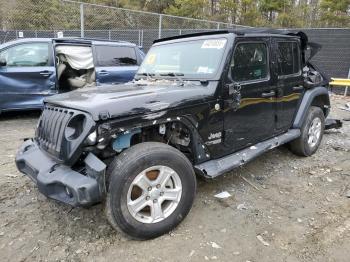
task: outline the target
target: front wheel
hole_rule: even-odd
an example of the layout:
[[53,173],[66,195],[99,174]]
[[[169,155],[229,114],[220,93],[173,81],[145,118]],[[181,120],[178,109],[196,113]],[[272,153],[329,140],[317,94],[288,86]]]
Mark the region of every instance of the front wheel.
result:
[[139,239],[147,239],[159,236],[169,231],[178,225],[186,216],[190,210],[194,199],[196,188],[196,181],[192,165],[188,159],[179,151],[165,144],[152,142],[147,142],[136,145],[128,149],[117,157],[108,169],[109,181],[109,189],[107,194],[106,207],[108,220],[115,229],[121,229],[121,231],[134,238]]
[[325,124],[325,118],[323,112],[320,107],[311,106],[309,110],[308,114],[301,128],[301,136],[295,140],[290,143],[290,148],[292,152],[298,155],[303,156],[310,156],[316,152],[321,142],[323,136]]

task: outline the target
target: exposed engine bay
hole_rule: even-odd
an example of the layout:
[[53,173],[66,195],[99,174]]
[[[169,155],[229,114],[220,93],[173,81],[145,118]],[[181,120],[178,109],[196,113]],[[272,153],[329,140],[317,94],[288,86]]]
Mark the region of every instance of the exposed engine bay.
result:
[[[181,122],[170,122],[148,127],[135,128],[118,133],[110,137],[96,141],[96,133],[94,133],[93,138],[90,143],[87,143],[88,147],[85,148],[86,152],[92,152],[104,159],[109,158],[121,153],[123,151],[132,146],[143,142],[152,141],[161,142],[172,146],[176,148],[186,155],[191,159],[191,137],[190,132]],[[96,147],[91,147],[93,144],[94,146],[97,141]]]
[[57,74],[58,83],[60,88],[64,92],[86,87],[90,87],[95,85],[95,70],[93,62],[93,55],[91,46],[63,45],[58,45],[55,49],[56,58]]
[[140,128],[127,131],[122,134],[118,134],[116,138],[113,142],[113,148],[116,152],[120,152],[134,144],[142,142],[151,141],[157,141],[173,145],[175,147],[181,151],[185,152],[189,150],[188,149],[190,142],[190,133],[188,129],[179,122],[173,122],[171,123],[161,124],[157,126],[148,127],[140,129]]

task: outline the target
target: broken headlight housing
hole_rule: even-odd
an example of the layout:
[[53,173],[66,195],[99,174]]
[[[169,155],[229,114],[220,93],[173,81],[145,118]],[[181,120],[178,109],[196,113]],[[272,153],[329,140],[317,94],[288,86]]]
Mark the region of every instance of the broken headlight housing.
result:
[[65,132],[65,136],[67,140],[71,141],[76,139],[80,137],[83,132],[84,126],[86,119],[85,115],[81,114],[77,114],[70,119],[66,127]]
[[97,132],[96,130],[94,131],[86,138],[85,143],[87,145],[91,146],[96,144],[97,140]]

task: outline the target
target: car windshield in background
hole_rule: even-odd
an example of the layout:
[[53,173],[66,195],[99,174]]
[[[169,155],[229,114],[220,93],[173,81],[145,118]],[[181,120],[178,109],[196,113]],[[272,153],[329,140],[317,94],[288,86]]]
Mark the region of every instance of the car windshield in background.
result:
[[210,39],[190,41],[153,46],[148,53],[138,72],[138,75],[161,76],[178,76],[192,78],[210,77],[215,75],[221,62],[227,41],[225,38],[219,38],[217,39]]

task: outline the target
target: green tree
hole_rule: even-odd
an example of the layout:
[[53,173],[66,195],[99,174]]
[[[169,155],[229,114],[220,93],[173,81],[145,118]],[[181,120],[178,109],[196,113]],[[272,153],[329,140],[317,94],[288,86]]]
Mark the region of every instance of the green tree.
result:
[[320,5],[321,11],[321,21],[323,21],[325,26],[330,26],[328,27],[335,26],[349,26],[350,24],[350,18],[349,14],[350,4],[350,0],[322,0]]
[[167,8],[168,8],[175,3],[175,0],[146,0],[143,7],[143,10],[159,13],[164,13]]
[[239,1],[237,0],[223,0],[221,1],[220,2],[220,10],[221,16],[223,16],[227,18],[227,22],[236,24],[237,22],[238,24],[238,15]]
[[79,5],[71,4],[62,4],[62,2],[58,0],[27,0],[23,1],[16,1],[13,7],[9,11],[7,15],[8,19],[8,24],[9,28],[21,30],[30,29],[36,29],[38,30],[43,29],[47,30],[60,29],[75,29],[79,28],[80,23],[79,10]]
[[208,10],[208,4],[209,2],[205,0],[175,0],[174,3],[169,6],[165,11],[168,14],[179,16],[182,16],[194,18],[203,19],[207,18],[205,11]]
[[285,1],[286,0],[279,1],[281,0],[261,0],[260,3],[260,8],[261,12],[265,15],[266,20],[270,22],[274,22],[276,14],[281,11],[283,10],[283,5]]
[[257,1],[253,0],[241,0],[240,15],[239,24],[253,26],[257,26],[261,25],[262,21],[260,17],[259,11],[258,8]]
[[[90,3],[173,15],[193,18],[204,19],[254,26],[279,27],[350,27],[350,0],[80,0],[86,3]],[[59,0],[20,0],[12,1],[0,0],[0,29],[15,29],[19,30],[32,29],[58,30],[69,29],[79,30],[80,26],[80,5]],[[159,20],[158,16],[147,14],[135,13],[114,9],[86,5],[84,9],[85,29],[118,29],[122,28],[129,29],[157,28]],[[217,23],[208,23],[175,18],[163,17],[163,27],[171,29],[202,28],[216,28]]]

